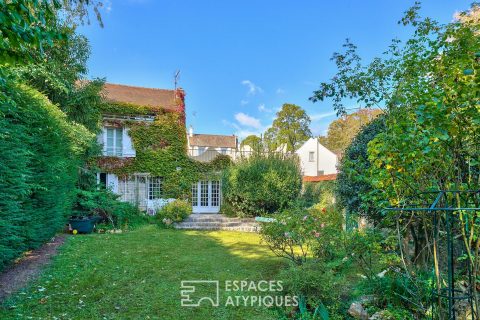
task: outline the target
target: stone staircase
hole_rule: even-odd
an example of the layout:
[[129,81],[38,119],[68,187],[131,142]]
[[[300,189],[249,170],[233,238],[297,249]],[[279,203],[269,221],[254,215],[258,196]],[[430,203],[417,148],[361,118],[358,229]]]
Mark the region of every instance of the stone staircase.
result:
[[175,223],[175,228],[179,229],[196,230],[227,230],[232,231],[255,232],[259,231],[259,224],[252,218],[235,218],[227,217],[223,215],[219,214],[192,214],[186,219],[180,223]]

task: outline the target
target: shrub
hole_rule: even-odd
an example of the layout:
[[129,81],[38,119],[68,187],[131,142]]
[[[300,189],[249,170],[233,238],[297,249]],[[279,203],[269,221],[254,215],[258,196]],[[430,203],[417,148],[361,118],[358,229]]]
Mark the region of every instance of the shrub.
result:
[[299,204],[304,207],[308,208],[318,204],[322,208],[333,207],[334,201],[333,202],[334,196],[335,181],[323,181],[321,182],[308,182],[304,183],[302,193],[299,199]]
[[378,204],[372,201],[367,195],[375,190],[371,183],[371,179],[366,175],[371,165],[367,152],[369,142],[381,132],[385,130],[385,116],[380,116],[364,127],[353,140],[349,147],[345,151],[345,153],[340,163],[340,165],[335,192],[338,200],[338,205],[345,209],[347,216],[361,216],[366,218],[372,222],[380,221],[382,217],[378,208]]
[[[369,221],[374,222],[380,221],[382,217],[377,203],[371,200],[367,195],[374,191],[370,177],[366,174],[371,166],[367,151],[369,142],[376,137],[376,135],[385,130],[385,116],[379,116],[360,131],[346,150],[340,163],[335,192],[338,201],[338,205],[345,209],[347,217],[354,216],[360,216],[368,218]],[[346,221],[350,226],[356,224],[352,221]]]
[[63,227],[69,214],[74,197],[80,159],[80,155],[86,147],[94,139],[94,135],[90,133],[81,125],[69,123],[65,115],[42,94],[26,86],[20,85],[7,76],[0,81],[0,102],[2,106],[0,113],[0,269],[26,250],[34,249],[50,238]]
[[[309,261],[301,266],[292,266],[281,271],[278,277],[282,282],[286,293],[300,297],[305,300],[305,305],[306,309],[313,313],[319,308],[328,310],[329,318],[323,318],[324,319],[345,319],[338,314],[342,306],[342,301],[350,292],[351,287],[348,282],[348,280],[342,272],[344,270],[337,268],[333,268],[328,264],[315,261]],[[294,319],[323,319],[320,317],[311,318],[297,317]]]
[[137,207],[130,203],[117,200],[119,196],[108,189],[94,189],[92,190],[77,190],[77,195],[72,212],[74,216],[100,216],[104,222],[110,225],[115,229],[128,229],[146,223],[146,217]]
[[328,210],[324,208],[320,210],[313,208],[307,210],[299,207],[294,207],[271,216],[273,221],[262,223],[261,234],[262,239],[276,255],[287,258],[296,264],[301,265],[306,261],[308,256],[314,254],[325,259],[327,255],[332,256],[338,253],[342,235],[342,215],[333,210]]
[[283,159],[277,156],[270,156],[264,157],[254,156],[227,168],[223,173],[222,182],[223,200],[237,216],[250,217],[271,213],[290,207],[296,201],[301,189],[301,176],[299,166],[297,160],[292,158],[288,159]]
[[167,204],[157,211],[156,216],[157,223],[160,225],[169,226],[175,222],[180,222],[189,216],[192,212],[192,208],[191,204],[184,200],[177,199]]

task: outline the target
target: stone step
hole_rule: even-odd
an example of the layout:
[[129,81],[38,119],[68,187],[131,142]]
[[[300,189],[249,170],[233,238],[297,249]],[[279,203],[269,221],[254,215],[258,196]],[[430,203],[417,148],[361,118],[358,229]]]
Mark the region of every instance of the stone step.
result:
[[231,231],[252,232],[257,232],[259,231],[258,227],[250,226],[252,227],[231,227],[205,226],[190,226],[176,225],[175,227],[176,229],[189,230],[202,230],[209,231],[220,230]]
[[193,222],[248,222],[254,222],[256,221],[252,218],[235,218],[227,217],[217,214],[213,215],[191,215],[184,220],[184,221]]
[[229,230],[234,231],[253,232],[257,232],[259,228],[259,224],[252,218],[237,218],[227,217],[220,214],[193,214],[183,221],[183,222],[175,224],[176,229],[197,230]]
[[243,227],[241,226],[248,227],[253,227],[258,225],[259,224],[251,223],[245,223],[237,222],[239,223],[231,222],[191,222],[185,221],[183,222],[178,225],[189,226],[194,226],[203,227],[201,226],[210,227],[208,226],[217,227]]

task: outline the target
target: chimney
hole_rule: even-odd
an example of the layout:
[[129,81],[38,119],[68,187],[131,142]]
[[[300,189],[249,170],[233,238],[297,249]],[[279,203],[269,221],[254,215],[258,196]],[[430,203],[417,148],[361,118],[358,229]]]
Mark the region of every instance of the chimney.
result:
[[193,137],[193,128],[190,124],[189,131],[189,137]]

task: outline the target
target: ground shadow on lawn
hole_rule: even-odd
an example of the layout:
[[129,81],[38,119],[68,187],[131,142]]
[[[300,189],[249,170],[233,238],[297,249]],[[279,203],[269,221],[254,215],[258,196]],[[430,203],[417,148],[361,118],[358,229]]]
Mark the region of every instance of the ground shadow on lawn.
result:
[[[60,249],[60,253],[37,281],[5,302],[0,312],[0,319],[21,319],[30,317],[46,319],[226,319],[275,319],[275,312],[262,306],[243,306],[239,307],[225,306],[225,300],[230,293],[225,292],[223,283],[227,280],[276,280],[275,276],[285,262],[272,254],[266,246],[260,244],[258,234],[222,231],[210,232],[163,230],[152,225],[125,234],[77,236],[70,237],[65,245]],[[220,307],[214,307],[204,304],[196,308],[181,306],[181,280],[218,280],[220,284]],[[251,292],[244,295],[259,295]]]

